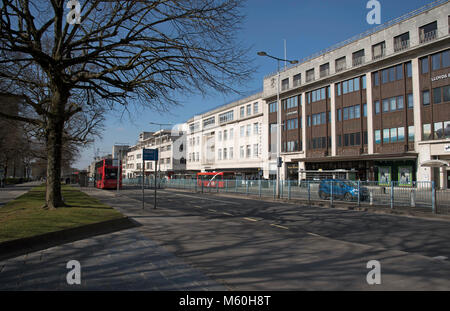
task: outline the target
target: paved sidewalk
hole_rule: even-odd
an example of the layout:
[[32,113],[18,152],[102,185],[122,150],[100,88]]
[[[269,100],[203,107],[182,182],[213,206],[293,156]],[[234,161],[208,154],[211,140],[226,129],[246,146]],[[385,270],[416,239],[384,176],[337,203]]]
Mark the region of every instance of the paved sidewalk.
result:
[[[178,290],[182,291],[205,290],[227,290],[224,286],[212,280],[196,269],[188,265],[182,260],[158,245],[153,241],[142,234],[139,227],[131,229],[94,237],[62,245],[0,262],[0,290]],[[81,285],[68,285],[66,279],[67,273],[71,270],[66,268],[66,264],[71,260],[76,260],[80,262],[81,268]],[[116,204],[120,204],[120,200],[115,200]]]
[[24,194],[30,190],[32,188],[41,184],[41,182],[35,181],[36,182],[31,182],[15,185],[11,185],[4,188],[0,188],[0,208],[8,202]]

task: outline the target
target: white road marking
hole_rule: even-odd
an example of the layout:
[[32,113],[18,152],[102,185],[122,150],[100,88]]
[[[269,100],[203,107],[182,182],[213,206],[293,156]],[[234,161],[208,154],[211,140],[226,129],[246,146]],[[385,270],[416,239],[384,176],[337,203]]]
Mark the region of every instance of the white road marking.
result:
[[272,226],[283,229],[288,230],[290,229],[287,227],[275,224],[271,224],[271,226]]

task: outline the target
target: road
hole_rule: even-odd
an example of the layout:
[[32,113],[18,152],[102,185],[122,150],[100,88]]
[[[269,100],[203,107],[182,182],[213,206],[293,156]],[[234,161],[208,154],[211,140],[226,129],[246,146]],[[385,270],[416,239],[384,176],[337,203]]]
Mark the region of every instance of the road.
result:
[[[208,194],[204,195],[172,190],[159,190],[158,209],[153,209],[153,191],[146,191],[146,210],[140,213],[141,190],[122,190],[122,197],[111,199],[118,202],[122,200],[135,202],[135,208],[123,210],[142,224],[141,231],[166,249],[232,290],[450,290],[450,222],[445,220],[435,220],[306,206]],[[369,271],[366,265],[369,260],[378,260],[381,264],[382,284],[373,286],[367,285],[366,276]],[[114,192],[104,192],[100,197],[114,196]],[[100,193],[92,191],[93,196]]]
[[41,182],[30,182],[26,183],[15,185],[6,186],[5,188],[0,188],[0,208],[8,202],[18,197],[27,192],[32,188],[41,184]]

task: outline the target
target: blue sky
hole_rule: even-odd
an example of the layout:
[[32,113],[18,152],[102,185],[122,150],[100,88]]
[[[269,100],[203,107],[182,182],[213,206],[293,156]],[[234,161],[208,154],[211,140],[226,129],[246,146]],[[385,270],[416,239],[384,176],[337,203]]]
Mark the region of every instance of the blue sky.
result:
[[[292,59],[301,59],[372,28],[376,26],[367,24],[366,17],[370,10],[366,8],[367,0],[248,0],[244,12],[246,18],[243,22],[239,38],[250,47],[254,62],[258,69],[253,78],[245,85],[239,87],[241,92],[248,93],[261,90],[264,76],[275,71],[277,66],[276,62],[264,57],[255,56],[257,51],[265,51],[273,56],[284,57],[284,39],[287,43],[287,58]],[[160,114],[150,110],[132,109],[130,114],[111,113],[107,118],[103,138],[96,140],[94,145],[82,151],[80,159],[73,165],[77,168],[82,169],[87,168],[94,156],[94,148],[99,150],[99,155],[111,153],[114,143],[124,143],[135,144],[140,132],[157,130],[157,126],[152,126],[148,123],[152,122],[175,124],[182,123],[196,114],[240,98],[237,94],[226,95],[215,93],[210,93],[204,98],[200,96],[192,96],[187,99],[183,99],[182,106],[175,107],[168,113]],[[381,4],[381,22],[382,24],[434,1],[426,0],[378,0]]]

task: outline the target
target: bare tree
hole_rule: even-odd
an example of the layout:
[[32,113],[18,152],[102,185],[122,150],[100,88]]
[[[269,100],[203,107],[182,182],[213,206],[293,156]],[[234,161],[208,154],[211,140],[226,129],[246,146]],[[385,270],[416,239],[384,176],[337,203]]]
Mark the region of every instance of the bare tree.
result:
[[[147,0],[110,1],[98,0],[82,1],[79,24],[67,23],[78,20],[74,10],[65,10],[68,0],[2,0],[0,15],[0,85],[2,92],[22,96],[28,112],[15,117],[4,114],[0,115],[29,123],[39,130],[45,138],[47,150],[47,189],[46,200],[48,209],[63,206],[59,181],[61,173],[61,151],[68,124],[78,123],[77,116],[83,114],[88,126],[92,124],[89,114],[119,106],[126,107],[131,103],[138,103],[154,109],[164,109],[169,104],[176,104],[173,96],[176,92],[188,95],[193,92],[206,92],[212,89],[222,92],[234,91],[234,86],[247,82],[252,72],[246,55],[248,51],[236,40],[236,34],[243,17],[239,12],[244,0]],[[88,137],[79,132],[80,143]],[[72,5],[78,1],[69,1]]]

